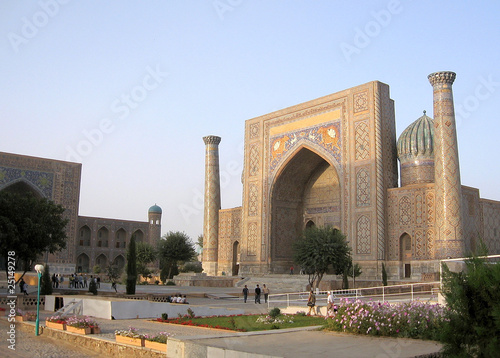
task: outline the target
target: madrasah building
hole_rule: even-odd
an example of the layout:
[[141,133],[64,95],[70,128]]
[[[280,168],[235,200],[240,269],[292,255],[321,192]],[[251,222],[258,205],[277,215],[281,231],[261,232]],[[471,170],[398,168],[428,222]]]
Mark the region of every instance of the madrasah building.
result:
[[[120,269],[124,268],[126,261],[126,253],[131,237],[135,237],[136,242],[147,242],[155,246],[161,235],[161,223],[162,209],[155,204],[148,209],[148,221],[145,222],[96,217],[80,216],[78,212],[79,205],[82,164],[8,153],[0,152],[0,191],[11,191],[22,194],[30,193],[39,198],[46,198],[64,207],[63,217],[69,221],[66,227],[67,244],[66,248],[54,254],[45,254],[40,259],[43,263],[48,263],[51,273],[68,274],[77,272],[92,273],[94,265],[100,266],[102,273],[110,265],[114,265]],[[0,257],[0,267],[6,265]]]
[[216,136],[205,136],[205,187],[203,267],[207,275],[286,273],[293,264],[292,244],[306,227],[328,225],[339,229],[347,236],[354,262],[360,263],[365,279],[380,279],[383,262],[390,279],[435,280],[438,276],[440,259],[464,257],[476,248],[481,238],[489,249],[489,254],[500,254],[500,202],[480,198],[478,189],[461,185],[452,85],[456,77],[454,72],[437,72],[427,76],[433,90],[434,119],[425,113],[404,130],[396,141],[394,101],[390,97],[388,85],[375,81],[245,121],[245,140],[242,207],[221,210],[218,148],[221,138]]

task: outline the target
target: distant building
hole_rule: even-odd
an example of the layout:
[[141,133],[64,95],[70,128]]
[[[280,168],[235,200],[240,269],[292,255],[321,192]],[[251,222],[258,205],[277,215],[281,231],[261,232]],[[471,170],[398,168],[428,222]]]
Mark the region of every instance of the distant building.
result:
[[44,197],[51,200],[65,208],[64,217],[70,220],[65,230],[68,238],[66,249],[54,254],[49,254],[40,260],[48,262],[51,268],[51,272],[63,273],[84,272],[91,272],[94,265],[100,265],[102,269],[111,264],[123,267],[126,261],[126,249],[133,234],[137,241],[143,241],[155,245],[161,236],[161,219],[162,211],[159,206],[153,205],[148,211],[148,221],[144,222],[105,218],[78,216],[82,164],[0,152],[0,191],[9,190],[20,192],[30,192],[39,197]]

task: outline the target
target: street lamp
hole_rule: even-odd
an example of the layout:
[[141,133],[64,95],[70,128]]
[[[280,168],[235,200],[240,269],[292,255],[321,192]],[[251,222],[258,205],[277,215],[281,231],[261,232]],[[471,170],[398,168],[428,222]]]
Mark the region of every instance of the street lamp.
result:
[[37,272],[38,278],[38,285],[37,304],[37,309],[36,324],[36,328],[35,335],[38,336],[39,334],[39,316],[40,296],[40,290],[41,276],[44,269],[44,266],[40,264],[36,264],[38,265],[35,265],[35,271]]

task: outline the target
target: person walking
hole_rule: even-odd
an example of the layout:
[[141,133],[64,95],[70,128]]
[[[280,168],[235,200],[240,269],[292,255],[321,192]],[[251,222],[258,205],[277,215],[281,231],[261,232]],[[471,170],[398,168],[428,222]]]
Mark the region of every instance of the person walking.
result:
[[24,293],[24,288],[25,282],[22,277],[21,280],[20,280],[18,285],[19,285],[20,292],[21,294]]
[[247,301],[249,289],[248,288],[246,284],[243,289],[243,295],[244,303],[248,302]]
[[309,294],[307,305],[309,307],[309,311],[307,315],[310,315],[312,310],[315,316],[317,314],[315,306],[316,298],[316,297],[312,289],[311,290]]
[[255,304],[260,303],[258,304],[262,303],[260,301],[261,289],[257,283],[255,290]]
[[268,301],[269,292],[270,292],[268,288],[267,289],[266,284],[264,284],[262,289],[262,293],[264,294],[265,303],[269,302]]
[[334,296],[332,291],[328,291],[327,301],[326,316],[333,315],[336,310],[334,306]]

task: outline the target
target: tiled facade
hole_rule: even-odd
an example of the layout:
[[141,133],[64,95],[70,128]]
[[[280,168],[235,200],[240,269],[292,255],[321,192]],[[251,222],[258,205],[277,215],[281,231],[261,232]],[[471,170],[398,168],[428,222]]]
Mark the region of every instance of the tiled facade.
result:
[[[212,274],[233,273],[237,263],[240,274],[265,273],[286,273],[292,263],[292,243],[308,225],[329,225],[339,228],[347,235],[355,262],[361,263],[365,278],[380,278],[381,262],[385,262],[391,278],[419,278],[438,271],[438,259],[461,256],[475,247],[480,237],[487,243],[492,255],[500,252],[500,202],[481,199],[477,189],[460,186],[460,180],[452,95],[453,72],[441,72],[428,76],[434,90],[434,112],[437,119],[433,120],[425,115],[416,121],[411,133],[406,132],[408,143],[399,141],[396,147],[394,104],[389,95],[389,86],[379,82],[372,82],[246,121],[242,207],[219,211],[217,255],[218,268]],[[398,187],[398,153],[401,159],[402,187]],[[403,154],[398,152],[399,146],[410,148]]]
[[57,273],[90,272],[94,265],[98,264],[103,268],[110,264],[124,265],[126,260],[126,249],[132,234],[136,234],[136,240],[155,244],[161,234],[161,209],[156,206],[151,207],[148,213],[148,222],[143,222],[78,216],[81,175],[81,164],[27,156],[0,152],[0,191],[14,189],[22,191],[30,191],[41,197],[45,197],[65,207],[64,216],[70,220],[66,227],[67,247],[60,252],[48,255],[47,259],[52,271]]

